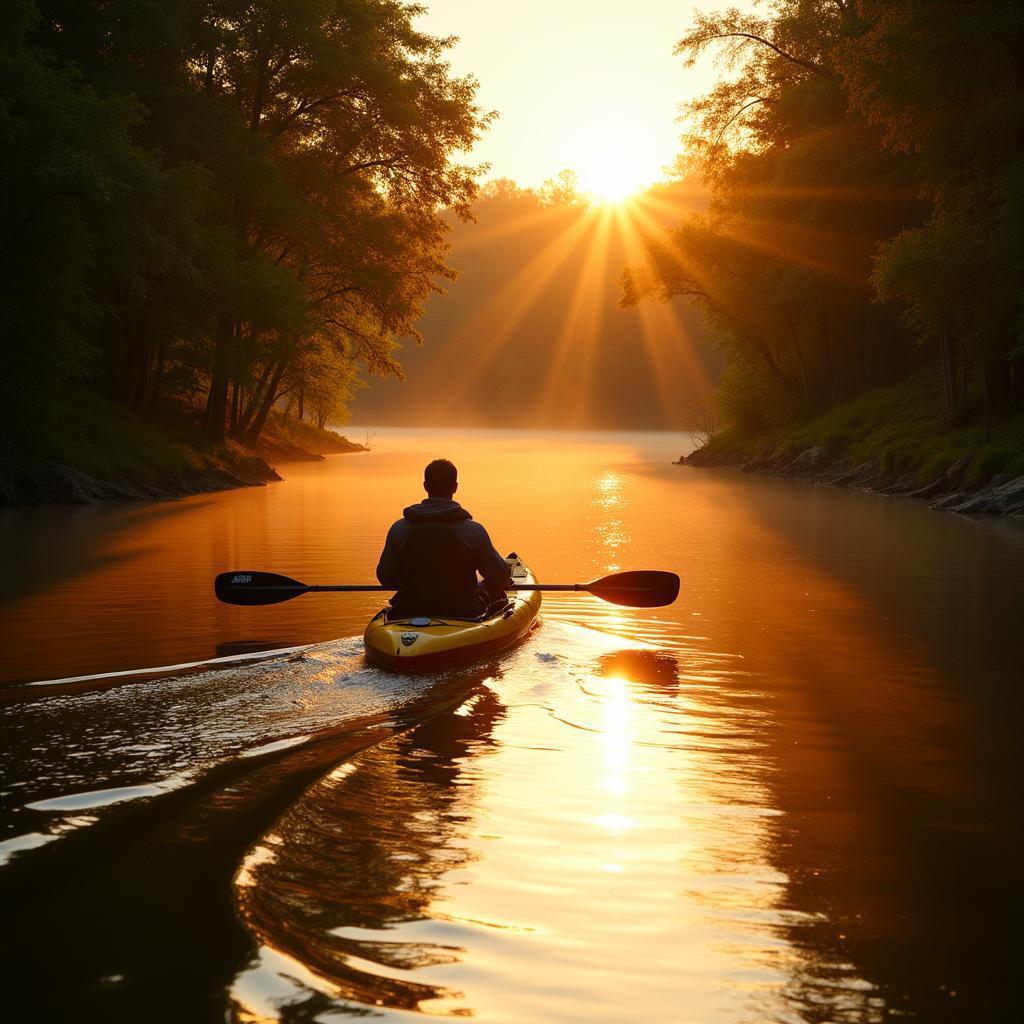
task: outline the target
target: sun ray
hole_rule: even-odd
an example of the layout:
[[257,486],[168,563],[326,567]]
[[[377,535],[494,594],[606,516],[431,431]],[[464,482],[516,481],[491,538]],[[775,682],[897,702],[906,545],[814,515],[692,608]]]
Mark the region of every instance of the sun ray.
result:
[[[853,272],[835,263],[809,254],[803,250],[800,242],[809,243],[814,240],[815,248],[824,247],[843,252],[850,240],[832,232],[817,231],[763,218],[758,220],[751,220],[749,228],[743,229],[735,225],[726,225],[723,229],[728,236],[747,248],[775,258],[782,262],[812,270],[825,276],[862,289],[866,287],[864,277]],[[793,245],[787,246],[778,242],[769,242],[769,238],[785,237],[787,233],[798,236]]]
[[492,244],[497,241],[532,229],[557,215],[559,211],[547,206],[540,206],[507,223],[490,226],[479,223],[475,225],[472,234],[459,241],[459,252],[469,252]]
[[[608,240],[612,215],[606,210],[596,211],[595,228],[559,333],[553,344],[545,381],[538,408],[542,421],[546,422],[553,412],[556,401],[569,408],[568,395],[573,396],[572,409],[575,421],[584,422],[591,376],[594,352],[603,315],[604,297],[608,257]],[[575,369],[575,379],[567,381],[562,379],[570,353],[576,351],[580,360]]]
[[[457,331],[456,340],[467,354],[457,374],[448,377],[445,382],[446,400],[457,404],[472,384],[479,380],[488,365],[498,354],[514,330],[533,307],[538,298],[579,245],[587,226],[587,218],[583,214],[569,229],[560,233],[498,291],[490,302]],[[502,311],[500,324],[494,323],[496,309]]]
[[[695,349],[694,341],[679,319],[677,309],[670,303],[642,302],[635,308],[641,322],[641,334],[666,421],[671,422],[679,413],[679,395],[672,383],[672,375],[665,353],[666,342],[675,348],[683,361],[685,373],[697,386],[692,389],[698,393],[708,393],[712,390],[710,376]],[[635,222],[648,216],[643,210],[634,207],[621,212],[620,229],[628,236],[633,236],[633,247],[640,249],[643,237]]]

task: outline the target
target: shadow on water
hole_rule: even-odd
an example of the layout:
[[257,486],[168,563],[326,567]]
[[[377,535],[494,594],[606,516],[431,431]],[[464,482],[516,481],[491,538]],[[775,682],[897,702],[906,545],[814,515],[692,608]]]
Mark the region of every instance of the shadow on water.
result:
[[485,756],[493,727],[505,710],[493,692],[478,688],[456,715],[437,716],[396,739],[365,752],[312,787],[250,854],[237,879],[240,914],[262,945],[260,961],[236,980],[232,995],[240,1019],[275,1017],[275,1007],[289,1021],[313,1021],[325,1012],[363,1015],[374,1005],[401,1010],[427,1010],[434,999],[460,1000],[461,993],[413,980],[407,972],[457,961],[464,950],[449,941],[395,941],[392,928],[438,918],[434,904],[441,877],[468,866],[476,857],[462,842],[473,828],[472,804],[478,758]]
[[81,507],[49,506],[0,510],[0,559],[5,567],[0,583],[0,604],[10,603],[73,578],[89,576],[123,562],[144,559],[159,549],[154,545],[125,547],[121,540],[139,533],[142,527],[153,528],[175,519],[200,514],[216,502],[216,496],[191,498],[186,502],[141,502],[123,506],[97,505]]
[[[3,960],[9,980],[3,1001],[10,1019],[21,1021],[223,1021],[225,988],[251,961],[256,949],[251,935],[235,914],[232,880],[247,848],[315,781],[343,761],[390,736],[418,725],[417,733],[428,736],[430,719],[450,713],[482,690],[486,669],[447,678],[398,711],[349,721],[289,750],[221,763],[181,790],[109,812],[101,819],[9,863],[0,874],[0,902],[4,906]],[[443,774],[445,754],[439,750],[436,771]]]

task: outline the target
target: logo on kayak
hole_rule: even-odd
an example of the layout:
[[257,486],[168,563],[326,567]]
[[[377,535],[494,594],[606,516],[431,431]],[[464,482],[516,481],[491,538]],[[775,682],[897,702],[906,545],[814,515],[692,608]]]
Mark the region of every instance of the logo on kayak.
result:
[[401,634],[401,642],[403,646],[408,647],[415,643],[419,636],[418,632],[408,631]]
[[232,577],[231,584],[248,584],[252,582],[252,574],[237,574]]

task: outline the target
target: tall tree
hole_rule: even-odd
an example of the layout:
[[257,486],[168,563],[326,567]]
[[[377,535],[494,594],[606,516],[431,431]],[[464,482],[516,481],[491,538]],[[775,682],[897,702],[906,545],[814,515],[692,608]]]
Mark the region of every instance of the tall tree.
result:
[[[254,4],[226,2],[210,4],[205,22],[206,52],[191,68],[195,87],[235,109],[246,126],[255,174],[234,174],[224,183],[225,211],[242,259],[265,263],[289,273],[307,296],[303,320],[280,331],[272,359],[278,363],[267,381],[260,408],[266,407],[301,334],[317,331],[361,358],[372,371],[394,371],[389,353],[397,333],[408,333],[442,267],[442,207],[468,218],[476,170],[451,161],[454,151],[468,149],[490,118],[474,105],[475,80],[453,77],[442,55],[451,42],[418,32],[412,24],[420,9],[390,0],[282,0]],[[239,335],[233,310],[225,308],[217,328],[208,405],[208,435],[215,441],[224,436],[228,389]],[[378,244],[357,247],[348,243],[364,232],[376,233]],[[245,430],[251,441],[259,418]]]
[[1024,401],[1024,8],[1006,0],[967,4],[950,0],[859,0],[859,31],[838,49],[838,60],[853,107],[884,131],[885,144],[894,152],[908,154],[929,213],[925,222],[898,233],[881,247],[874,278],[880,294],[904,302],[906,321],[922,340],[938,344],[943,357],[949,404],[956,404],[962,387],[958,364],[966,361],[982,368],[988,409]]
[[905,347],[895,333],[891,315],[872,306],[871,259],[879,242],[916,216],[906,171],[898,159],[881,151],[879,129],[850,114],[834,51],[858,26],[848,4],[814,0],[780,0],[767,18],[736,11],[701,15],[676,48],[690,63],[708,48],[717,47],[730,74],[687,108],[692,128],[686,140],[712,186],[714,197],[708,214],[692,216],[667,236],[650,240],[648,265],[629,268],[624,276],[624,302],[629,305],[647,296],[687,295],[703,309],[716,338],[747,375],[726,377],[726,384],[760,372],[769,386],[760,390],[764,404],[782,415],[824,408],[888,377],[903,366]]

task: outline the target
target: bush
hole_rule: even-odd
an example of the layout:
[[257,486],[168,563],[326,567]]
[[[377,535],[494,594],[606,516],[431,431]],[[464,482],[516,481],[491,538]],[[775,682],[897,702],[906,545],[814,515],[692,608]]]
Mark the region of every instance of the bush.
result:
[[717,406],[726,423],[743,431],[757,431],[793,420],[797,413],[796,403],[770,378],[765,375],[763,370],[743,361],[733,359],[725,369],[720,379],[716,399]]

